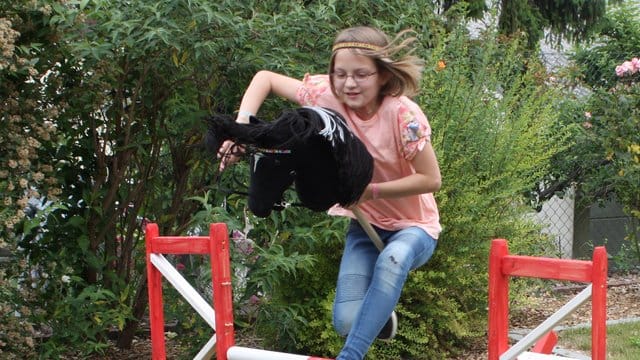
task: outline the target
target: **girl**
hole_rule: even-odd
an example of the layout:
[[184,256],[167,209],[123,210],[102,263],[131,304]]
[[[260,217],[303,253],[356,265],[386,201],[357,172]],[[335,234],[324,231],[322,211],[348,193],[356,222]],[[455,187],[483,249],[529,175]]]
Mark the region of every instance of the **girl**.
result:
[[[386,246],[380,253],[358,223],[350,210],[336,206],[329,210],[330,215],[348,216],[352,218],[346,237],[346,243],[339,270],[333,316],[334,328],[347,339],[336,360],[362,360],[375,338],[390,339],[396,334],[397,320],[394,310],[409,272],[427,262],[433,254],[441,228],[437,206],[433,194],[441,186],[441,177],[437,160],[430,141],[431,129],[426,117],[418,105],[409,98],[417,93],[422,70],[422,61],[413,55],[409,45],[414,39],[401,40],[405,32],[401,33],[391,41],[382,31],[369,27],[356,27],[341,31],[335,39],[332,50],[328,75],[306,75],[302,81],[269,71],[260,71],[254,76],[243,97],[236,122],[249,122],[249,116],[255,114],[270,92],[302,105],[327,107],[341,113],[354,133],[364,143],[374,159],[373,180],[367,187],[357,205],[370,221]],[[221,159],[220,170],[237,159],[229,153],[233,143],[228,141],[221,146],[218,155]]]

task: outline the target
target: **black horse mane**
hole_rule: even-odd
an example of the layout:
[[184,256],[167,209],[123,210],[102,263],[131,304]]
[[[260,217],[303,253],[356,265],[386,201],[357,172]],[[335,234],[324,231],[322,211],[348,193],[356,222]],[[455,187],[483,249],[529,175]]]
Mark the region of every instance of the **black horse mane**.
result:
[[[237,124],[230,115],[215,115],[208,119],[209,128],[204,142],[210,151],[216,152],[224,140],[233,140],[236,144],[250,147],[248,154],[253,156],[252,165],[260,163],[261,167],[252,166],[251,185],[255,191],[249,193],[250,204],[259,204],[252,211],[258,215],[270,212],[273,204],[266,210],[262,200],[269,202],[276,198],[281,199],[283,188],[295,183],[296,190],[303,205],[313,210],[322,211],[337,203],[344,207],[356,203],[371,180],[373,169],[373,159],[362,142],[351,132],[340,114],[328,109],[316,107],[304,107],[283,111],[275,121],[267,122],[252,116],[249,124]],[[277,182],[271,186],[263,185],[270,179]],[[280,173],[284,171],[291,173],[291,178]]]

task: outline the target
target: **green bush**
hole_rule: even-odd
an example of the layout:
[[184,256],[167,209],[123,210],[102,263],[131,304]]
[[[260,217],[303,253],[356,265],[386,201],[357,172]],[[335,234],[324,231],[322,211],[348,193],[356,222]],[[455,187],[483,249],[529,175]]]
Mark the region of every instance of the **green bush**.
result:
[[[533,255],[548,254],[548,244],[536,228],[524,215],[531,210],[525,195],[548,170],[550,158],[565,146],[567,134],[557,130],[556,91],[548,86],[546,70],[536,60],[523,57],[519,41],[500,42],[494,35],[486,34],[476,41],[469,41],[463,26],[436,37],[433,48],[425,54],[429,66],[418,102],[422,105],[433,127],[433,144],[439,159],[443,176],[443,187],[436,195],[441,213],[444,230],[434,257],[428,264],[413,275],[401,299],[401,327],[396,352],[407,358],[424,359],[441,358],[463,345],[470,338],[484,336],[486,316],[486,283],[489,240],[496,237],[508,238],[512,251]],[[412,340],[420,338],[430,346]],[[400,344],[406,338],[408,343]]]
[[20,280],[26,269],[24,262],[14,259],[8,262],[0,264],[0,357],[7,359],[18,359],[26,357],[33,357],[37,355],[36,347],[37,343],[36,332],[32,318],[40,313],[39,308],[29,306],[36,303],[34,299],[37,295],[32,288]]

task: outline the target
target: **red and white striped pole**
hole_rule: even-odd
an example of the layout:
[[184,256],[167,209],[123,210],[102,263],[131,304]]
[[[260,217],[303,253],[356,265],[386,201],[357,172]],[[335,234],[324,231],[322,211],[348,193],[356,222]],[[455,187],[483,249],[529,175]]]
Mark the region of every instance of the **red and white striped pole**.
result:
[[[234,346],[233,308],[229,240],[227,226],[222,223],[210,224],[210,236],[160,236],[157,224],[151,223],[146,226],[145,238],[152,351],[152,360],[166,360],[162,290],[162,280],[163,274],[169,281],[215,331],[215,334],[195,358],[200,359],[211,358],[215,344],[216,360],[333,360],[328,359]],[[214,310],[161,254],[194,254],[209,255],[211,262]]]

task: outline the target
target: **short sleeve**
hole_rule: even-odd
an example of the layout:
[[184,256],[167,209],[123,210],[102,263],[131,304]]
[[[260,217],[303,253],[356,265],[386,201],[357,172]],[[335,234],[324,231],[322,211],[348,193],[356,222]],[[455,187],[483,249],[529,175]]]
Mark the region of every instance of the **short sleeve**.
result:
[[423,112],[416,106],[402,102],[398,112],[398,120],[401,139],[402,152],[405,159],[412,160],[416,155],[420,151],[424,148],[425,144],[431,140],[431,129],[427,119]]
[[318,106],[320,98],[328,92],[330,92],[330,85],[328,75],[315,75],[305,74],[302,85],[298,89],[296,95],[298,103],[303,106]]

